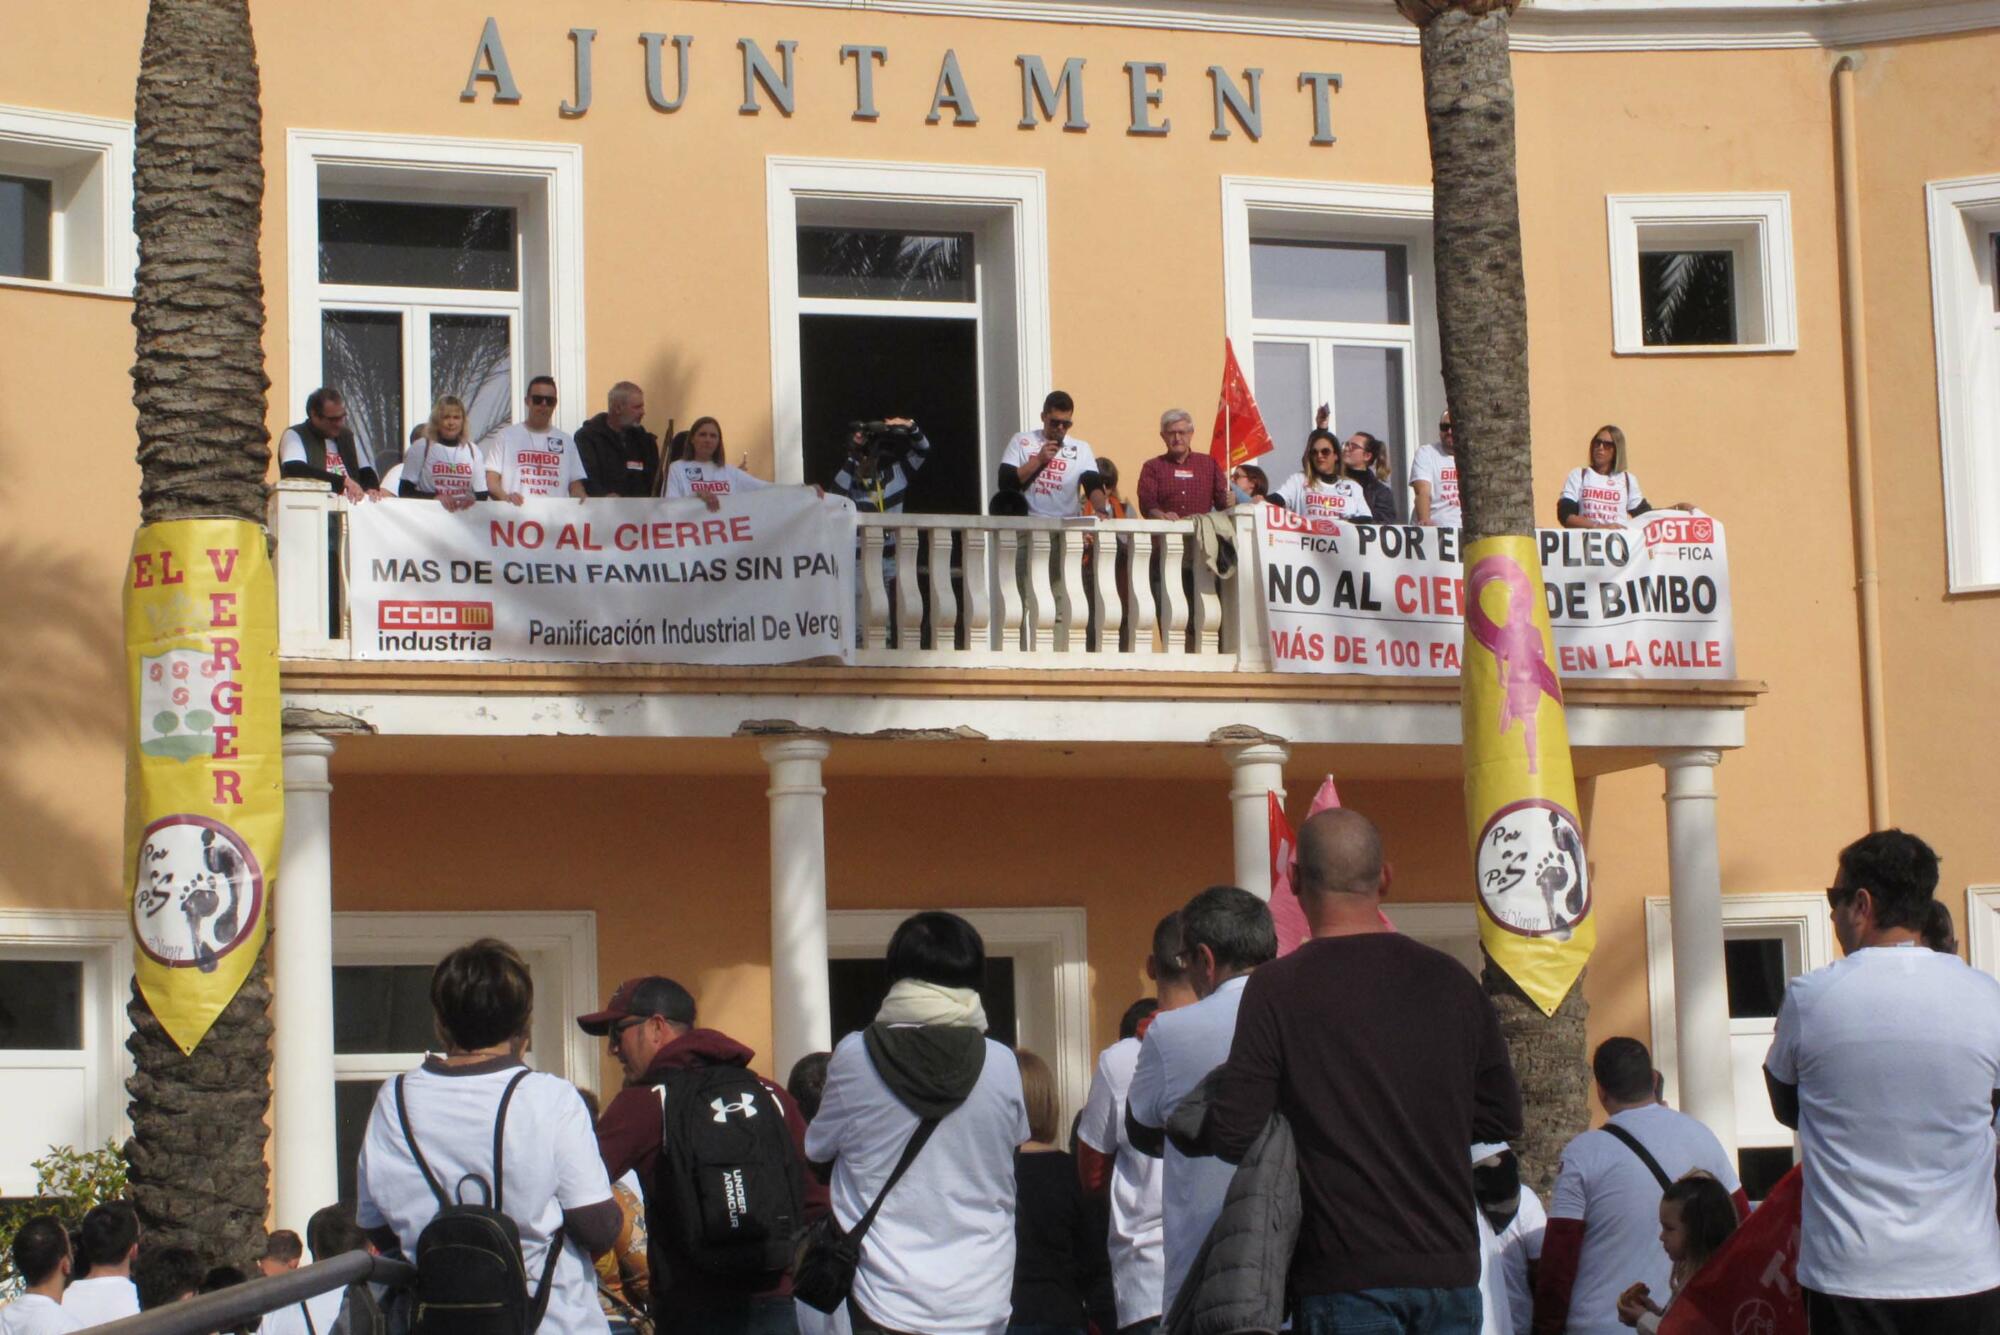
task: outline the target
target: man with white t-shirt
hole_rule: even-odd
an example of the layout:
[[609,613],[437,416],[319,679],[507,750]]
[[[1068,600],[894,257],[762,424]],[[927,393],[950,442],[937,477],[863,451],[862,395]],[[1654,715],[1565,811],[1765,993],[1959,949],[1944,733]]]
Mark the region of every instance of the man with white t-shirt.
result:
[[570,496],[581,499],[587,495],[585,467],[572,436],[551,424],[559,396],[554,378],[543,375],[532,378],[527,390],[524,422],[505,426],[493,436],[486,452],[487,491],[492,496],[520,506],[526,496]]
[[20,1295],[0,1308],[0,1335],[63,1335],[84,1328],[75,1315],[66,1311],[60,1301],[72,1267],[68,1236],[60,1221],[51,1215],[40,1215],[23,1222],[16,1232],[10,1249],[15,1270],[24,1287]]
[[1006,446],[997,475],[1000,491],[1023,493],[1031,516],[1062,519],[1079,515],[1081,503],[1078,484],[1085,473],[1097,470],[1097,459],[1088,443],[1069,434],[1074,422],[1074,404],[1070,394],[1057,389],[1046,396],[1039,429],[1020,432]]
[[1412,464],[1410,479],[1414,500],[1413,521],[1419,525],[1460,528],[1462,516],[1454,431],[1448,409],[1439,419],[1439,440],[1420,447]]
[[1533,1330],[1539,1335],[1621,1335],[1628,1329],[1617,1315],[1617,1296],[1636,1282],[1646,1284],[1655,1301],[1663,1304],[1672,1292],[1672,1265],[1660,1243],[1660,1202],[1667,1185],[1690,1171],[1701,1170],[1717,1178],[1735,1199],[1740,1219],[1749,1210],[1730,1156],[1713,1133],[1696,1118],[1665,1106],[1659,1098],[1650,1053],[1637,1039],[1616,1036],[1601,1043],[1591,1059],[1597,1097],[1608,1117],[1603,1127],[1579,1135],[1565,1147],[1551,1201],[1535,1293]]
[[1843,959],[1790,981],[1764,1069],[1777,1120],[1798,1130],[1803,1174],[1801,1237],[1797,1270],[1813,1335],[1854,1331],[1949,1335],[2000,1330],[2000,1222],[1996,1222],[1994,1108],[2000,1105],[2000,981],[1922,944],[1921,933],[1938,879],[1938,856],[1922,839],[1896,829],[1871,833],[1842,850],[1828,900]]
[[63,1307],[83,1326],[97,1325],[139,1314],[138,1292],[131,1278],[131,1269],[139,1248],[142,1230],[134,1207],[125,1201],[108,1201],[92,1208],[85,1216],[82,1227],[82,1253],[88,1265],[87,1278],[73,1282],[62,1296]]
[[1155,1335],[1165,1310],[1162,1298],[1164,1267],[1163,1242],[1162,1160],[1138,1150],[1125,1133],[1125,1111],[1145,1032],[1159,1015],[1193,1004],[1197,999],[1187,975],[1179,912],[1167,915],[1156,927],[1145,969],[1157,986],[1157,1009],[1101,1054],[1078,1130],[1078,1168],[1086,1194],[1109,1198],[1108,1246],[1119,1335]]
[[1187,1157],[1177,1145],[1165,1141],[1164,1128],[1177,1106],[1229,1057],[1242,995],[1253,970],[1277,957],[1277,937],[1268,905],[1244,889],[1217,885],[1197,894],[1181,911],[1182,940],[1189,980],[1200,1001],[1155,1019],[1142,1043],[1128,1095],[1126,1126],[1128,1138],[1142,1152],[1162,1156],[1163,1248],[1162,1312],[1168,1312],[1222,1206],[1235,1166],[1212,1156]]

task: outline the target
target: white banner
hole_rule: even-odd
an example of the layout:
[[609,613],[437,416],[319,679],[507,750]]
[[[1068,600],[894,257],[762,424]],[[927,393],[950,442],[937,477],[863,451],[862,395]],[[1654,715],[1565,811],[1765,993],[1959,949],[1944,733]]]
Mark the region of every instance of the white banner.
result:
[[[1312,520],[1268,505],[1260,513],[1259,532],[1274,668],[1280,672],[1448,676],[1459,673],[1463,641],[1463,588],[1457,530]],[[1658,511],[1617,530],[1559,529],[1538,532],[1546,598],[1561,676],[1582,678],[1731,679],[1736,675],[1724,528],[1711,517]]]
[[853,641],[855,513],[852,503],[790,486],[722,497],[714,514],[699,500],[530,499],[521,507],[488,501],[453,514],[433,501],[395,499],[358,505],[350,512],[349,602],[354,656],[358,659],[779,664],[826,658],[850,661]]

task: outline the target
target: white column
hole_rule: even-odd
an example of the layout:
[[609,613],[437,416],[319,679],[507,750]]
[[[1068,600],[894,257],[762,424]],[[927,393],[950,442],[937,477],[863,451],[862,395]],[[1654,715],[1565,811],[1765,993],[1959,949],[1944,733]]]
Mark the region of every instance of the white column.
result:
[[829,743],[815,738],[790,738],[764,742],[759,750],[769,767],[772,955],[773,1073],[782,1082],[800,1056],[831,1047],[822,761],[829,755]]
[[274,1033],[273,1182],[273,1225],[302,1233],[312,1212],[335,1200],[338,1194],[335,1101],[329,760],[335,748],[331,739],[311,732],[287,732],[283,739],[285,827],[278,877],[271,907]]
[[1676,1035],[1680,1109],[1704,1122],[1733,1156],[1736,1149],[1735,1095],[1726,981],[1714,770],[1721,758],[1717,751],[1691,750],[1663,753],[1658,760],[1665,772]]
[[1268,901],[1271,892],[1268,793],[1275,791],[1283,802],[1283,767],[1290,754],[1287,747],[1277,742],[1266,741],[1230,748],[1227,759],[1235,772],[1230,795],[1233,818],[1235,884]]

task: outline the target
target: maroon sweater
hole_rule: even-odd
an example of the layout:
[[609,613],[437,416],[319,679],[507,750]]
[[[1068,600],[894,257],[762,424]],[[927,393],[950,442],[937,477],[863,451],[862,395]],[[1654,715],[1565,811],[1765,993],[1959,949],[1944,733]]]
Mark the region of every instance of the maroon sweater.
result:
[[1304,1215],[1291,1275],[1295,1292],[1316,1295],[1383,1287],[1458,1287],[1476,1285],[1481,1268],[1469,1152],[1474,1142],[1511,1140],[1521,1132],[1521,1098],[1493,1008],[1477,980],[1449,956],[1399,934],[1382,933],[1311,940],[1289,956],[1256,969],[1243,992],[1231,1054],[1206,1125],[1207,1142],[1227,1161],[1240,1160],[1274,1111],[1286,1115],[1297,1143]]

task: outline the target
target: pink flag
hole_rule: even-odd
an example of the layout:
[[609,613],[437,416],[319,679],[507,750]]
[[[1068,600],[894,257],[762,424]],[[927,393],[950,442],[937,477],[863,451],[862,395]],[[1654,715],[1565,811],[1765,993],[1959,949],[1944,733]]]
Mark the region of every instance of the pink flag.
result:
[[[1296,849],[1296,836],[1286,817],[1278,794],[1271,791],[1268,795],[1272,894],[1270,904],[1278,939],[1278,955],[1286,955],[1310,938],[1310,931],[1302,907],[1290,882],[1290,869]],[[1329,774],[1316,793],[1307,813],[1308,818],[1325,810],[1339,808],[1341,804],[1334,778]],[[1383,924],[1394,931],[1393,923],[1378,910]]]

